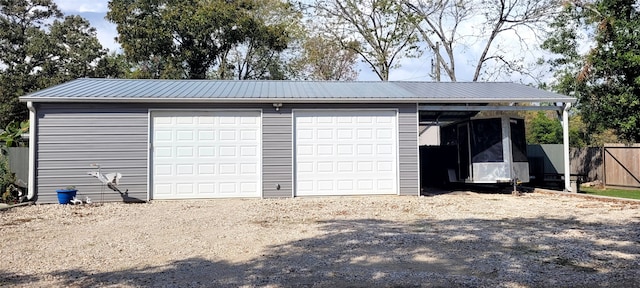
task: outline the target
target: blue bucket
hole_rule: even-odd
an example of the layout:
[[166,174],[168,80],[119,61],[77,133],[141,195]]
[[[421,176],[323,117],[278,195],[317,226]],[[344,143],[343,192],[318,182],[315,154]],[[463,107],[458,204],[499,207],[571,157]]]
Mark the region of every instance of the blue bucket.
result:
[[59,203],[60,204],[69,204],[74,197],[76,196],[77,190],[57,189],[59,190],[56,190]]

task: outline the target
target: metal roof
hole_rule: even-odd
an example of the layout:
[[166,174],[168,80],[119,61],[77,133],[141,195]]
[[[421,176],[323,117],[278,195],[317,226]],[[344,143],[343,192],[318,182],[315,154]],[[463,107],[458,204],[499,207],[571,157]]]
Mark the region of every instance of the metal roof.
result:
[[246,102],[263,103],[282,102],[286,103],[303,102],[343,102],[397,103],[475,103],[516,102],[576,102],[574,98],[519,84],[502,82],[350,82],[324,81],[279,81],[267,80],[263,81],[253,80],[240,81],[236,80],[167,80],[145,79],[105,79],[81,78],[48,88],[20,97],[21,101],[44,102]]

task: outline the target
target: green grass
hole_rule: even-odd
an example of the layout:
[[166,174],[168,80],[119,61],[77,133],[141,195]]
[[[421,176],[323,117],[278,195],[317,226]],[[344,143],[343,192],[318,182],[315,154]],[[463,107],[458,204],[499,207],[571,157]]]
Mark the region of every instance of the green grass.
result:
[[640,199],[640,190],[635,190],[613,189],[602,189],[582,187],[581,186],[580,191],[582,193],[593,195],[605,196],[622,198],[635,199]]

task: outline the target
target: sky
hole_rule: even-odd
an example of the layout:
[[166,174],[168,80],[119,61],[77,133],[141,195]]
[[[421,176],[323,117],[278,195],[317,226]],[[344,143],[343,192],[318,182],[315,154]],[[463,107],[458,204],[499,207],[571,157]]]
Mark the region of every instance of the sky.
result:
[[[66,15],[75,14],[79,15],[90,21],[91,25],[97,29],[97,36],[103,47],[107,48],[111,51],[120,51],[120,45],[114,40],[117,35],[116,29],[116,25],[107,21],[105,17],[108,10],[108,0],[94,0],[90,1],[82,0],[53,0]],[[390,71],[390,81],[433,81],[430,75],[432,54],[425,53],[421,58],[415,59],[402,59],[400,68]],[[482,45],[477,45],[460,48],[457,52],[456,57],[457,65],[456,65],[458,81],[471,81],[473,73],[473,60],[475,55],[480,55]],[[378,81],[379,79],[375,73],[363,63],[358,63],[359,76],[358,81]],[[508,79],[496,79],[502,81],[507,81],[529,83],[534,82],[530,79],[514,78]],[[535,62],[536,54],[525,56],[531,58],[529,61]],[[511,49],[516,53],[522,53],[518,47]]]

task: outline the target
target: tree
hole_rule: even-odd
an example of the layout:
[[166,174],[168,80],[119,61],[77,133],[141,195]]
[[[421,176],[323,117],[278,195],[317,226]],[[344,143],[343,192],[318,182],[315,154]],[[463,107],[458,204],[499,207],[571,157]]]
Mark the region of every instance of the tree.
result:
[[258,24],[255,30],[249,32],[246,38],[231,49],[220,55],[219,67],[216,74],[218,78],[243,80],[252,79],[274,79],[279,80],[292,78],[288,56],[292,54],[290,50],[292,44],[303,37],[303,29],[301,21],[302,13],[297,7],[286,1],[280,0],[263,0],[250,11],[251,16]]
[[179,79],[185,77],[183,68],[169,57],[165,57],[156,55],[151,55],[149,59],[140,61],[133,63],[129,62],[132,67],[130,73],[126,73],[127,78],[140,79]]
[[342,48],[357,53],[379,78],[384,81],[388,81],[390,70],[400,67],[399,60],[404,57],[415,58],[421,56],[421,51],[416,44],[417,38],[412,16],[404,13],[399,5],[394,0],[317,0],[313,6],[322,26],[322,32],[330,35],[333,40],[340,44]]
[[[435,78],[439,80],[441,68],[451,81],[457,81],[456,70],[457,66],[456,57],[459,53],[472,47],[479,47],[477,58],[471,59],[473,63],[473,74],[472,81],[494,79],[514,73],[527,74],[531,73],[526,66],[523,54],[536,47],[528,45],[530,41],[535,41],[539,34],[544,30],[545,26],[554,16],[558,6],[558,0],[450,0],[427,1],[423,0],[405,0],[401,2],[407,7],[407,13],[416,15],[420,18],[416,23],[416,27],[422,39],[435,58]],[[469,53],[464,53],[466,58],[470,57]]]
[[[348,49],[342,49],[339,43],[331,42],[333,41],[319,35],[309,37],[304,41],[302,48],[303,54],[299,60],[299,68],[303,74],[302,78],[310,80],[343,81],[352,81],[357,79],[358,73],[354,67],[356,63],[358,55],[352,50]],[[349,45],[356,45],[354,42]]]
[[544,111],[538,111],[535,115],[530,121],[527,126],[527,142],[533,144],[555,144],[563,142],[563,133],[561,123],[557,119],[553,119],[547,116]]
[[90,23],[85,19],[76,15],[66,16],[63,21],[55,20],[51,26],[48,37],[50,43],[48,56],[42,65],[42,76],[47,75],[47,77],[40,77],[41,87],[46,87],[81,77],[90,77],[94,75],[95,65],[100,58],[106,54],[96,36],[96,29],[90,26]]
[[[443,1],[424,1],[402,1],[408,8],[408,13],[413,13],[418,15],[419,19],[415,24],[422,40],[434,55],[436,59],[435,64],[434,71],[438,71],[434,77],[440,82],[440,69],[443,69],[451,81],[457,81],[454,48],[461,36],[458,31],[459,25],[473,16],[473,12],[471,2],[441,0]],[[444,56],[439,45],[442,44],[445,54]]]
[[578,98],[578,107],[589,130],[600,132],[610,128],[616,131],[621,140],[628,142],[640,142],[640,37],[636,31],[640,31],[640,8],[634,0],[597,0],[593,2],[568,2],[561,15],[553,25],[558,29],[551,33],[543,45],[545,49],[558,54],[558,58],[548,60],[556,74],[556,83],[552,86],[559,92],[574,95]]
[[46,34],[44,30],[46,20],[52,17],[59,17],[61,14],[54,3],[45,1],[9,0],[0,0],[0,68],[2,72],[0,76],[0,127],[4,127],[16,119],[26,119],[27,113],[26,107],[18,102],[18,97],[38,88],[33,73],[35,68],[40,66],[45,59],[44,51],[47,47]]
[[111,52],[98,60],[95,67],[92,77],[101,78],[129,78],[133,68],[130,62],[127,61],[125,55],[120,53]]
[[[183,70],[183,78],[204,79],[220,63],[221,58],[237,45],[254,39],[259,46],[279,45],[277,49],[286,46],[279,37],[287,37],[275,26],[266,25],[253,15],[261,1],[241,0],[237,1],[217,0],[201,1],[179,0],[154,0],[150,1],[132,0],[114,0],[109,2],[108,20],[116,24],[118,33],[117,41],[121,44],[128,59],[135,63],[160,60],[163,66],[172,69]],[[161,77],[168,75],[161,71],[157,75]]]
[[86,20],[76,16],[70,16],[60,21],[62,14],[52,0],[0,0],[0,128],[14,121],[19,121],[27,119],[28,112],[24,103],[20,103],[18,97],[37,90],[75,78],[82,77],[90,75],[91,66],[104,52],[97,39],[95,29],[91,28]]

